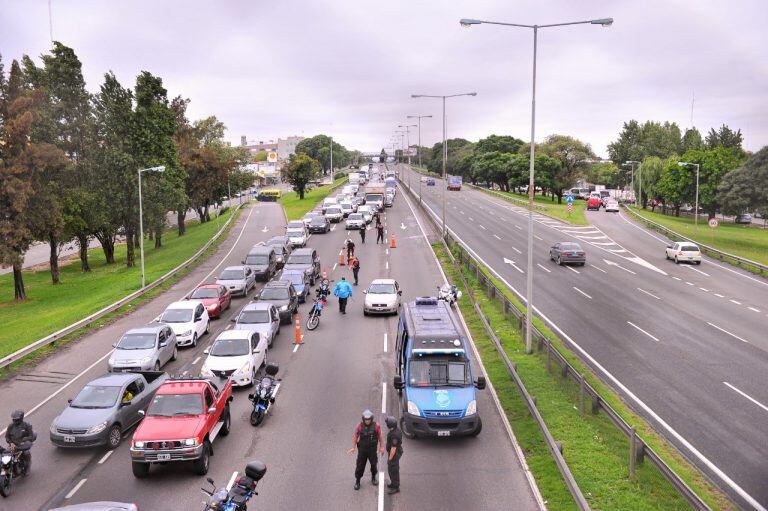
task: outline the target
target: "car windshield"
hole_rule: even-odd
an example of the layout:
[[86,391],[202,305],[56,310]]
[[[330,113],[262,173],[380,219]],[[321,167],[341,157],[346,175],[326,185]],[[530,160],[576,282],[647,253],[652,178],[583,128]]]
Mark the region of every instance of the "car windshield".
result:
[[303,286],[304,284],[304,276],[300,273],[284,273],[280,278],[280,280],[285,280],[289,281],[294,284],[294,287],[298,285]]
[[167,309],[161,317],[161,321],[167,323],[182,323],[191,322],[193,315],[193,309]]
[[331,207],[327,208],[326,213],[327,214],[336,214],[341,213],[341,209],[339,207],[333,206],[335,207]]
[[70,406],[74,408],[86,408],[90,409],[103,408],[112,408],[116,403],[120,394],[121,387],[112,386],[90,385],[86,385],[71,402]]
[[302,229],[303,227],[303,222],[299,221],[292,221],[288,223],[287,228],[289,230],[293,228]]
[[280,288],[264,287],[258,297],[262,300],[285,300],[289,299],[289,292],[287,288]]
[[699,248],[696,246],[687,245],[683,245],[681,248],[682,251],[686,251],[697,252],[699,251]]
[[203,412],[202,400],[200,394],[156,394],[148,410],[148,416],[154,416],[167,417],[187,415],[201,415]]
[[299,255],[293,254],[295,255],[291,255],[287,263],[288,264],[312,264],[312,257],[309,255]]
[[289,229],[286,231],[288,236],[296,237],[300,237],[304,235],[304,229],[302,228],[297,228],[295,229]]
[[349,215],[348,219],[351,220],[362,220],[363,216],[361,213],[353,213]]
[[211,288],[197,288],[190,296],[190,298],[195,299],[204,299],[217,298],[218,294],[217,289]]
[[374,283],[369,287],[368,292],[370,294],[395,294],[396,290],[394,284],[386,283]]
[[345,204],[347,203],[341,205],[342,210],[343,209],[352,209],[352,205],[350,204]]
[[309,213],[304,216],[303,218],[306,220],[308,219],[309,220],[318,216],[318,214],[313,212],[314,213]]
[[469,374],[466,363],[462,361],[450,361],[442,359],[436,360],[411,360],[409,368],[409,382],[411,386],[465,386],[469,384]]
[[220,339],[215,342],[211,348],[210,353],[211,356],[219,356],[223,357],[248,355],[250,351],[249,339]]
[[246,311],[242,311],[237,320],[237,324],[252,324],[269,323],[269,314],[267,310],[248,310]]
[[325,219],[320,217],[314,217],[311,221],[310,225],[325,225]]
[[134,334],[127,334],[122,337],[117,346],[118,349],[127,350],[134,350],[151,349],[155,347],[155,333],[136,333]]
[[268,260],[269,260],[267,255],[248,255],[245,260],[246,264],[255,265],[259,265],[263,264],[264,265],[268,264]]
[[561,244],[561,250],[574,251],[581,251],[582,249],[579,244],[571,243],[565,243]]
[[223,270],[219,277],[219,280],[243,280],[243,274],[242,270]]

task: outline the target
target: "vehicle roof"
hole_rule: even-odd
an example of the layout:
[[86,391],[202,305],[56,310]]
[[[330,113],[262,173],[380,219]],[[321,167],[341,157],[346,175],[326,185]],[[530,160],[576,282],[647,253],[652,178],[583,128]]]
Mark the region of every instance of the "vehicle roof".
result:
[[325,223],[327,220],[325,216],[319,215],[321,216],[316,216],[311,219],[310,223],[316,223],[321,222]]
[[237,266],[230,266],[226,267],[221,271],[233,270],[237,270],[244,271],[245,267],[246,266],[239,265]]
[[[306,274],[304,270],[298,269],[283,269],[279,275],[279,276],[288,275],[298,275],[305,276]],[[281,279],[276,279],[279,280]]]
[[264,288],[271,287],[271,288],[278,287],[289,287],[293,283],[287,280],[272,280],[266,283],[265,282]]
[[371,285],[376,284],[395,284],[395,279],[385,278],[379,278],[381,279],[376,279],[372,280]]
[[191,379],[189,380],[179,380],[181,381],[168,380],[159,387],[156,393],[159,394],[198,394],[203,392],[203,390],[210,384],[205,380],[197,380]]
[[196,289],[217,289],[223,286],[221,284],[211,283],[207,283],[209,284],[203,284],[199,285]]
[[257,245],[252,247],[248,254],[248,255],[267,254],[274,252],[274,248],[270,245]]
[[154,324],[149,324],[137,327],[132,328],[126,331],[125,334],[134,333],[156,333],[162,329],[166,328],[168,326],[161,323],[152,323]]
[[684,241],[678,241],[680,242],[676,242],[681,246],[693,246],[698,248],[698,246],[696,243]]
[[268,240],[267,241],[265,246],[270,246],[273,244],[286,244],[288,243],[288,239],[286,236],[282,235],[277,235],[279,236],[274,236],[272,237]]
[[171,309],[195,309],[201,302],[194,300],[187,300],[183,301],[173,302],[166,307],[166,310]]
[[231,329],[222,331],[216,338],[214,342],[221,340],[244,339],[249,339],[252,333],[250,330]]
[[123,386],[126,382],[131,381],[137,377],[136,373],[109,373],[91,380],[88,384],[90,385],[117,386]]
[[405,304],[403,311],[407,325],[413,341],[412,349],[421,346],[422,342],[441,341],[447,341],[451,342],[458,340],[463,343],[463,337],[457,323],[446,301],[431,299],[429,304],[420,304],[418,299]]
[[255,301],[245,305],[241,311],[265,310],[269,310],[271,308],[275,306],[268,302],[259,301]]
[[315,251],[315,249],[311,248],[300,248],[298,249],[293,251],[292,255],[312,255]]
[[305,217],[309,217],[307,216],[314,217],[322,214],[318,211],[312,210],[314,211],[310,211],[303,216]]

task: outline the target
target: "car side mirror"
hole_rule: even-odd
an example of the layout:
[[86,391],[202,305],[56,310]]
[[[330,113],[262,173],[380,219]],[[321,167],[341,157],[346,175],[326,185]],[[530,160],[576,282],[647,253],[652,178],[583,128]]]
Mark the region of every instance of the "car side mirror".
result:
[[215,484],[214,480],[210,477],[209,477],[205,479],[208,481],[206,482],[210,483],[210,484],[215,486]]
[[202,316],[196,316],[194,321],[197,322],[203,321],[202,320]]
[[234,323],[235,323],[237,319],[236,317],[232,317],[231,319],[230,317],[230,321]]
[[368,291],[367,290],[363,290],[363,294],[367,294]]
[[672,244],[668,244],[667,243],[666,248],[670,249],[674,246]]
[[402,377],[397,375],[393,377],[393,384],[394,388],[399,390],[403,389],[403,384]]
[[256,349],[253,349],[253,353],[256,354],[260,353],[260,350],[258,348],[254,348]]
[[398,294],[397,292],[398,295],[402,295],[402,290],[398,290]]
[[480,376],[476,379],[475,383],[475,387],[480,390],[485,389],[486,387],[486,381],[485,377],[481,376]]
[[146,414],[145,410],[140,410],[139,409],[138,414],[142,416],[142,417],[146,415]]
[[114,343],[113,342],[112,347],[116,348],[118,347],[118,343]]
[[210,353],[210,348],[204,348],[206,349],[202,352],[207,355],[208,354]]
[[167,341],[162,341],[159,343],[159,347],[162,347],[160,348],[167,346]]
[[69,404],[71,404],[73,400],[72,399],[68,399],[67,402]]
[[254,398],[254,394],[248,394],[248,398],[249,400],[253,400]]
[[246,264],[246,262],[244,258],[241,262],[241,264]]
[[210,414],[214,414],[216,412],[216,408],[215,406],[211,406],[213,407],[208,408],[207,413]]

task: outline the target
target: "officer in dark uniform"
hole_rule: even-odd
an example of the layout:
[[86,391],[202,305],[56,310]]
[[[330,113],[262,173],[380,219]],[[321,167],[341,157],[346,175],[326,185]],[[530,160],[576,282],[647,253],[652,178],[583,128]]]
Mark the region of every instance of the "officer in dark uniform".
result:
[[400,492],[400,468],[399,463],[403,452],[402,445],[402,433],[397,427],[397,421],[395,417],[388,415],[385,421],[389,429],[386,441],[386,450],[388,458],[387,464],[390,481],[388,493],[393,494]]
[[377,485],[377,454],[384,454],[384,448],[382,439],[381,428],[373,419],[373,413],[369,410],[365,410],[362,415],[362,421],[357,425],[353,438],[353,447],[348,450],[349,454],[353,454],[356,448],[358,452],[355,473],[355,481],[354,490],[359,490],[360,486],[360,481],[364,473],[366,462],[370,462],[372,477],[372,484]]

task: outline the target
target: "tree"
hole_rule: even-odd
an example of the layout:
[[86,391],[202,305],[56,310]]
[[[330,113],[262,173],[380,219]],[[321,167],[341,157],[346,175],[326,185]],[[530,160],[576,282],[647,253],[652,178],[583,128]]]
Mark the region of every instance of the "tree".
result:
[[343,146],[326,135],[321,134],[313,137],[301,140],[296,146],[295,152],[305,154],[319,162],[322,167],[323,173],[330,170],[331,146],[333,147],[333,163],[334,167],[342,167],[348,165],[351,160],[350,152]]
[[706,137],[705,144],[708,149],[714,149],[717,147],[723,147],[736,149],[743,151],[742,147],[743,139],[740,129],[735,131],[731,130],[727,125],[723,124],[717,131],[712,127]]
[[320,163],[316,160],[303,153],[297,153],[290,156],[289,160],[283,170],[287,180],[292,186],[294,190],[299,196],[300,200],[304,198],[305,192],[308,184],[319,177],[321,167]]
[[639,123],[635,119],[625,122],[617,140],[608,145],[608,153],[611,160],[617,165],[621,165],[627,161],[641,161],[644,157],[641,140],[642,135]]
[[600,162],[586,168],[585,173],[586,180],[590,183],[605,185],[608,188],[612,189],[618,187],[619,175],[619,167],[612,162]]
[[474,149],[475,153],[479,155],[486,152],[497,151],[503,153],[509,153],[516,154],[524,144],[524,141],[508,135],[492,135],[480,140],[475,144]]
[[[642,161],[640,170],[637,177],[637,183],[636,187],[640,190],[640,183],[642,180],[642,189],[643,197],[638,196],[644,209],[646,199],[661,199],[662,197],[659,193],[658,184],[663,172],[665,164],[663,160],[656,156],[651,156],[646,158]],[[652,211],[655,210],[655,206],[652,206]]]
[[641,161],[648,156],[657,156],[663,159],[673,155],[678,155],[682,153],[682,140],[680,128],[676,123],[648,121],[641,125],[635,119],[623,124],[623,128],[617,140],[608,145],[609,158],[617,165],[621,165],[627,161]]
[[684,153],[690,150],[696,150],[703,149],[704,143],[701,135],[697,129],[694,127],[686,130],[683,136],[682,140],[681,149],[683,153]]
[[722,213],[730,215],[736,215],[750,211],[760,213],[764,218],[768,217],[768,145],[754,154],[740,167],[729,172],[725,175],[718,188],[718,200],[722,205]]
[[509,187],[508,183],[509,179],[507,170],[511,163],[512,154],[496,151],[487,151],[475,157],[471,166],[473,175],[479,180],[489,183],[497,184],[502,191],[508,191]]
[[[563,189],[571,187],[579,175],[592,159],[596,157],[589,144],[570,136],[552,134],[546,137],[543,142],[537,149],[537,155],[546,155],[559,161],[561,166],[557,169],[549,162],[542,160],[543,168],[556,173],[548,177],[548,188],[551,192],[558,199],[558,203],[562,203]],[[520,150],[521,154],[528,154],[531,145],[526,144]],[[536,164],[540,162],[537,157]]]
[[[453,167],[457,157],[458,150],[467,146],[470,148],[474,145],[469,141],[461,138],[447,139],[448,157],[446,161],[446,173],[450,175],[456,174]],[[428,170],[442,175],[442,142],[439,142],[434,145],[429,153],[429,159],[424,154],[422,158]]]

